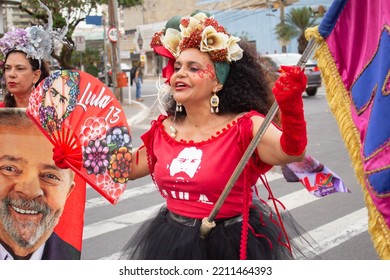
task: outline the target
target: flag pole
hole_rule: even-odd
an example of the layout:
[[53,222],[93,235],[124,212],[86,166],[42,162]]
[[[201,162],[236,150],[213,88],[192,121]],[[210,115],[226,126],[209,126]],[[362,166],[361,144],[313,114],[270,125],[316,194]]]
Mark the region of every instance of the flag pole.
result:
[[[200,228],[200,237],[205,238],[212,229],[216,225],[214,220],[216,216],[223,204],[234,185],[256,148],[261,139],[278,111],[279,107],[276,101],[275,101],[266,115],[262,124],[247,148],[245,152],[237,166],[231,176],[219,198],[213,208],[208,217],[203,218]],[[311,39],[309,42],[297,64],[302,69],[304,68],[311,53],[315,46],[315,40]]]

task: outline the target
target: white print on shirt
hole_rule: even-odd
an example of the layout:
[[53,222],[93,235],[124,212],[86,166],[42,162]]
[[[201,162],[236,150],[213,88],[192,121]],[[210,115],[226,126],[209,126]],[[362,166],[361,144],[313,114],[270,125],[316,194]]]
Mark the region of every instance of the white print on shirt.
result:
[[209,201],[206,195],[202,194],[201,194],[198,200],[199,201],[203,203],[209,204],[213,204],[213,203]]
[[203,152],[201,150],[194,147],[190,147],[192,148],[185,148],[181,151],[177,157],[173,159],[170,168],[170,176],[173,176],[178,173],[183,172],[187,174],[190,178],[193,178],[200,165]]
[[[180,191],[178,192],[173,190],[168,193],[165,189],[161,189],[161,194],[162,192],[163,197],[171,197],[176,199],[185,200],[190,200],[190,193],[188,192],[184,192]],[[208,204],[213,204],[213,203],[209,201],[206,195],[202,194],[200,194],[198,199],[197,200],[197,201]]]
[[[179,173],[185,173],[188,177],[193,178],[196,174],[198,169],[200,168],[203,151],[194,147],[185,148],[181,151],[177,157],[173,159],[170,166],[167,166],[170,172],[170,176],[172,177],[176,176],[176,180],[177,184],[179,181],[184,182],[188,182],[188,180],[184,178],[185,175]],[[166,191],[165,189],[161,189],[161,192],[165,198],[168,196],[175,199],[184,200],[192,200],[191,195],[189,192],[170,190],[172,191]],[[212,204],[209,200],[205,194],[200,194],[196,200],[203,203]],[[179,177],[177,177],[178,175],[183,175]]]

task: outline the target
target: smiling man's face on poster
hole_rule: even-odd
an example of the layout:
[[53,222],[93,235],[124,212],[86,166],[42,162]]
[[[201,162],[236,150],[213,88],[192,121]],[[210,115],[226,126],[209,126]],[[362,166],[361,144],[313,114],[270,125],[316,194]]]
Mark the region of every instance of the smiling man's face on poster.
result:
[[[68,196],[74,186],[74,173],[69,169],[62,169],[56,166],[52,158],[52,145],[32,122],[21,112],[14,115],[0,113],[0,241],[5,250],[12,254],[14,258],[21,258],[28,257],[43,245],[51,235],[62,213]],[[8,122],[12,116],[12,123]]]

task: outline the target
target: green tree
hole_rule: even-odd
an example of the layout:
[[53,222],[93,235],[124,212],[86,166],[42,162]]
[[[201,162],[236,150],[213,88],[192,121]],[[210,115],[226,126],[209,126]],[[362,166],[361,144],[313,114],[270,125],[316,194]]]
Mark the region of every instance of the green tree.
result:
[[100,50],[96,48],[85,48],[87,49],[83,52],[73,52],[71,60],[71,64],[76,66],[77,65],[81,70],[81,67],[80,63],[84,64],[85,72],[86,72],[96,77],[98,76],[98,66],[101,60],[101,57]]
[[[53,28],[63,28],[66,24],[66,18],[69,18],[68,31],[66,36],[69,43],[74,46],[74,42],[72,39],[72,34],[79,23],[85,20],[85,18],[97,9],[98,5],[103,4],[107,4],[109,0],[63,0],[59,1],[45,0],[40,1],[47,6],[52,13],[53,19]],[[20,8],[29,14],[35,19],[35,23],[46,24],[48,20],[48,17],[46,11],[40,7],[38,0],[21,0]],[[66,69],[70,69],[74,68],[71,62],[72,53],[74,49],[64,45],[59,54],[52,52],[52,57],[57,60],[62,68]],[[134,6],[142,3],[142,0],[118,0],[118,5],[124,7]]]
[[296,37],[298,34],[298,32],[294,29],[288,26],[288,25],[284,23],[281,23],[277,24],[274,30],[274,31],[277,36],[277,38],[282,45],[282,52],[285,53],[286,51],[286,47],[291,40],[291,39]]
[[284,24],[278,24],[275,28],[275,32],[279,40],[290,40],[294,38],[298,37],[297,42],[298,40],[298,53],[302,54],[306,47],[308,42],[307,41],[304,34],[306,29],[315,25],[316,25],[317,17],[313,16],[311,9],[307,7],[301,8],[292,8],[286,16]]

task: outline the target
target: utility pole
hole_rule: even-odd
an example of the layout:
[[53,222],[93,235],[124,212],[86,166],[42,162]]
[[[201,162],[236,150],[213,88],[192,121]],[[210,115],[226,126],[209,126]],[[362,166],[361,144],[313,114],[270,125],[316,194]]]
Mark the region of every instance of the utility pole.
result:
[[[284,10],[285,4],[285,0],[279,0],[280,14],[280,22],[284,27],[285,21],[285,17]],[[287,53],[287,46],[284,44],[282,44],[282,50],[281,48],[282,53]]]
[[118,25],[118,13],[117,9],[118,5],[117,0],[108,0],[109,20],[109,29],[108,36],[110,40],[111,46],[111,53],[112,57],[111,60],[112,72],[113,90],[114,94],[119,101],[122,102],[122,92],[118,86],[117,79],[117,74],[121,71],[120,66],[120,54],[118,48],[118,37],[119,32],[117,27]]
[[109,82],[107,70],[107,40],[106,23],[106,15],[107,14],[103,13],[102,22],[103,28],[103,32],[104,50],[103,60],[104,66],[104,74],[105,82],[108,86]]

